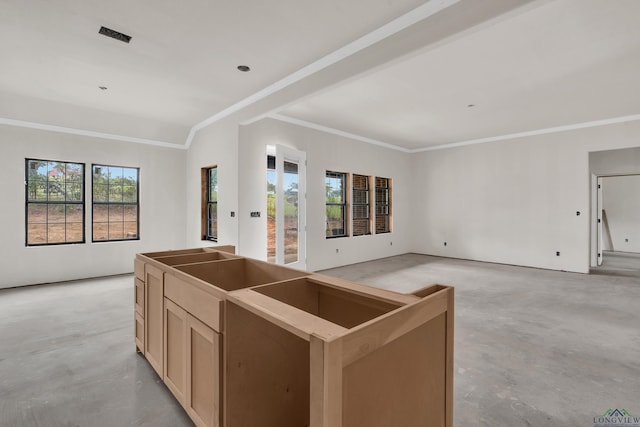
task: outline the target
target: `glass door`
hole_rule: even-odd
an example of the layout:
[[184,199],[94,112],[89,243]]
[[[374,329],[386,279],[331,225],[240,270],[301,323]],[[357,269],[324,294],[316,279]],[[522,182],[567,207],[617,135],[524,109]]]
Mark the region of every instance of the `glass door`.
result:
[[306,270],[306,153],[277,145],[275,158],[268,159],[267,178],[267,259],[271,262]]

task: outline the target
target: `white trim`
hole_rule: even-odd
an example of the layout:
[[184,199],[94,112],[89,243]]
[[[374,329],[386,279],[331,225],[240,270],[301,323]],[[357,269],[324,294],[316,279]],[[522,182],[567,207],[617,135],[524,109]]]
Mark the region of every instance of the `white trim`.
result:
[[640,120],[640,114],[632,115],[573,124],[517,133],[477,139],[452,143],[410,150],[413,153],[437,150],[478,144],[518,138],[548,134],[601,126],[636,121]]
[[185,143],[186,148],[190,147],[196,132],[213,123],[238,111],[264,98],[330,66],[421,21],[457,3],[462,0],[431,0],[375,30],[287,76],[282,79],[200,122],[193,126]]
[[143,144],[151,145],[184,150],[187,148],[180,144],[166,142],[135,137],[112,134],[87,130],[71,128],[40,123],[4,118],[0,117],[0,124],[6,125],[54,132],[71,134],[106,139]]
[[548,134],[608,125],[636,121],[640,120],[640,114],[631,115],[580,123],[522,132],[504,135],[451,143],[428,147],[413,149],[403,147],[376,140],[359,135],[346,132],[333,128],[279,114],[271,114],[269,117],[273,119],[348,138],[383,147],[407,153],[415,153],[438,150],[505,140],[522,138],[532,136]]
[[390,149],[391,149],[411,154],[412,150],[406,148],[391,144],[369,138],[359,135],[347,132],[306,121],[279,114],[273,114],[268,117],[273,119],[292,124],[304,127],[347,138]]

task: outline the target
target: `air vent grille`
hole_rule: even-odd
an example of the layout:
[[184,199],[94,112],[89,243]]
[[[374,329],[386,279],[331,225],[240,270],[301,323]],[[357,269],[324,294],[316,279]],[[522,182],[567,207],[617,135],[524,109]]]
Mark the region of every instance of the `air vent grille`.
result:
[[132,37],[114,30],[106,27],[102,26],[99,31],[99,34],[101,34],[120,41],[127,43],[129,43]]

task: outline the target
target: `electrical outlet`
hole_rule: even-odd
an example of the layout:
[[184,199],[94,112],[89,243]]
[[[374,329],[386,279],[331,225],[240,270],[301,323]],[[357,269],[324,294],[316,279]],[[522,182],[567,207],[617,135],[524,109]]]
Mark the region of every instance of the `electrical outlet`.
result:
[[445,248],[447,246],[447,242],[445,240],[444,244]]
[[625,242],[628,243],[629,241],[629,239],[627,238],[625,238]]
[[336,253],[339,253],[339,249],[337,247],[336,249]]
[[556,253],[556,256],[560,256],[560,252],[558,250]]
[[390,243],[390,246],[394,245],[393,244],[392,240]]
[[259,218],[261,216],[259,211],[252,211],[250,214],[251,217],[254,218]]
[[230,215],[233,219],[235,216],[235,211],[231,211],[230,214]]

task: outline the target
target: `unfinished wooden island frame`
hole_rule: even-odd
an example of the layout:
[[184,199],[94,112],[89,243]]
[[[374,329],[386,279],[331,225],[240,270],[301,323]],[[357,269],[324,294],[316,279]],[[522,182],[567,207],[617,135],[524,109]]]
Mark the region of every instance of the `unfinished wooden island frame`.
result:
[[288,426],[337,427],[419,427],[452,426],[453,322],[453,288],[437,285],[422,290],[422,296],[398,294],[323,276],[312,276],[233,292],[227,296],[225,343],[225,427],[261,425],[265,427]]
[[135,261],[135,315],[136,348],[144,355],[197,426],[259,427],[453,427],[453,287],[433,285],[407,295],[233,255],[234,247],[214,247],[138,254]]
[[134,262],[134,272],[137,271],[136,288],[144,287],[143,301],[140,301],[140,293],[136,291],[136,304],[144,307],[145,316],[136,316],[136,347],[163,380],[165,384],[197,426],[222,426],[222,388],[223,380],[222,363],[224,302],[228,291],[305,276],[309,273],[234,255],[232,247],[216,247],[138,254]]

